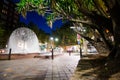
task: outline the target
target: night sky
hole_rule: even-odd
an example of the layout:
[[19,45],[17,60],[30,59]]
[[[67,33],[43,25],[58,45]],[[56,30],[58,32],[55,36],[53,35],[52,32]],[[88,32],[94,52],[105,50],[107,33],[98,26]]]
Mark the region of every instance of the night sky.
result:
[[[37,13],[38,12],[32,11],[31,12],[27,12],[27,15],[25,19],[21,14],[20,17],[20,21],[25,23],[28,24],[30,23],[28,22],[32,22],[38,26],[39,28],[40,29],[46,32],[46,33],[50,33],[54,30],[56,30],[56,28],[61,26],[62,24],[62,20],[58,20],[54,22],[53,21],[53,26],[52,30],[49,26],[48,24],[47,26],[46,19],[42,16]],[[19,2],[19,0],[11,0],[14,2]]]

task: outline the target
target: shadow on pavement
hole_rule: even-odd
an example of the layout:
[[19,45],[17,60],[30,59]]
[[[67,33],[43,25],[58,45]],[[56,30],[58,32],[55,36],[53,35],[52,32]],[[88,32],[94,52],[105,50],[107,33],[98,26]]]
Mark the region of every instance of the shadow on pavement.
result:
[[78,79],[85,80],[90,80],[88,79],[93,80],[109,80],[111,78],[116,80],[120,80],[120,66],[119,68],[120,63],[119,60],[115,60],[109,61],[105,60],[108,58],[106,57],[100,56],[94,55],[96,56],[92,55],[87,55],[89,56],[84,56],[83,59],[80,60],[78,64],[75,72],[74,79],[72,79],[72,80],[76,79],[74,80]]

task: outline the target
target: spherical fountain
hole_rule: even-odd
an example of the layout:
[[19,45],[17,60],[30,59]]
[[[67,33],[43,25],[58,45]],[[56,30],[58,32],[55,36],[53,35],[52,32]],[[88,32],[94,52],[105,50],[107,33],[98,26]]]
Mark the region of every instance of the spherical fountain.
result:
[[39,53],[40,52],[39,43],[38,39],[35,33],[31,30],[29,28],[21,27],[22,28],[17,28],[17,29],[13,31],[9,39],[7,47],[8,52],[6,53],[9,53],[9,49],[11,49],[11,53],[14,54],[20,54],[35,53]]

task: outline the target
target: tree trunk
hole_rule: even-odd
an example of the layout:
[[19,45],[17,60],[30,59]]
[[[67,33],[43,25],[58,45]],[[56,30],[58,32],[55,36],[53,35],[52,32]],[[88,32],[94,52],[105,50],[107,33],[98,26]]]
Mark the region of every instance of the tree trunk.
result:
[[109,50],[107,46],[106,46],[104,42],[94,42],[93,44],[99,54],[104,54],[108,55],[110,51]]
[[103,42],[102,41],[100,42],[95,41],[88,37],[86,37],[82,35],[81,36],[93,45],[96,49],[99,54],[104,54],[109,55],[107,54],[111,51],[107,48],[109,47]]
[[115,44],[114,47],[109,55],[110,58],[120,58],[120,6],[117,1],[117,0],[114,2],[114,6],[113,4],[112,9],[110,6],[110,14],[113,21],[114,33],[114,40]]

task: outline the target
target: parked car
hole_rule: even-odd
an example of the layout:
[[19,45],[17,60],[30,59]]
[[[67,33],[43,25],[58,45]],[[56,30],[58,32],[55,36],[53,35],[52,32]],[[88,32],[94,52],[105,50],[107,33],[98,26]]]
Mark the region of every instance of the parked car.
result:
[[[87,48],[87,52],[90,53],[97,53],[97,51],[94,46],[90,46]],[[84,49],[82,49],[82,52],[84,52]]]
[[96,53],[97,51],[94,46],[89,46],[88,50],[86,50],[90,53]]

